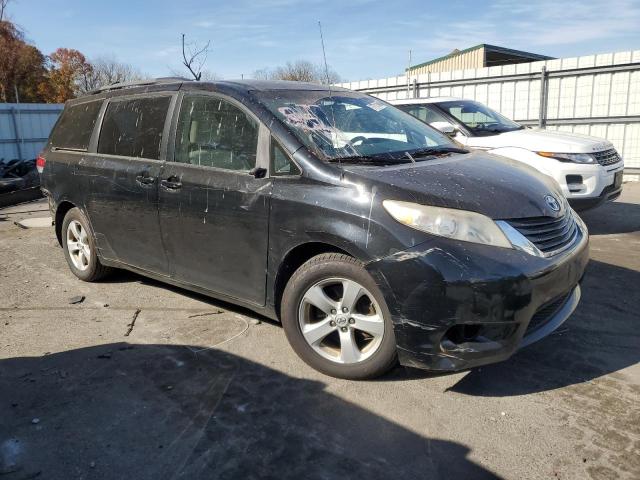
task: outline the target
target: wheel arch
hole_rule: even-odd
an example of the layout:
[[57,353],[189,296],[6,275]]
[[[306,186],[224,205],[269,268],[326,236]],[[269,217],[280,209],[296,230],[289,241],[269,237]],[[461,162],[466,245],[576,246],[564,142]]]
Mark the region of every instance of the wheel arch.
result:
[[70,210],[77,207],[75,204],[67,200],[66,200],[59,203],[56,209],[54,222],[55,224],[55,232],[59,245],[62,246],[62,224],[67,213]]
[[286,286],[293,273],[302,265],[310,259],[317,255],[325,253],[342,253],[357,258],[357,256],[334,244],[323,241],[312,241],[297,245],[289,250],[279,265],[274,280],[273,295],[275,311],[277,318],[280,319],[280,310],[283,292]]

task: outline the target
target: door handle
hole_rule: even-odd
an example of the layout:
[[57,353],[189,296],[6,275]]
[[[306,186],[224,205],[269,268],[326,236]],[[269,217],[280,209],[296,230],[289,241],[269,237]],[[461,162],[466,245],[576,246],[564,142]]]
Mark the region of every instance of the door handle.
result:
[[176,176],[172,176],[160,182],[162,187],[169,190],[176,190],[181,188],[182,184]]
[[151,185],[155,183],[156,178],[148,175],[148,172],[142,172],[142,173],[136,176],[136,181],[139,185],[144,186],[146,186]]

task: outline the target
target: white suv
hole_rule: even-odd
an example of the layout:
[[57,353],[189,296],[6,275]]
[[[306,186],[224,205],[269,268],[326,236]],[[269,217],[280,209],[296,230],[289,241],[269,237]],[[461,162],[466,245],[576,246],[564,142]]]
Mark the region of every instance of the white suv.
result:
[[390,101],[396,106],[449,135],[469,148],[480,149],[526,163],[556,180],[573,207],[582,210],[594,207],[605,201],[617,198],[622,190],[623,160],[609,141],[594,137],[579,134],[524,127],[485,106],[475,101],[446,97]]

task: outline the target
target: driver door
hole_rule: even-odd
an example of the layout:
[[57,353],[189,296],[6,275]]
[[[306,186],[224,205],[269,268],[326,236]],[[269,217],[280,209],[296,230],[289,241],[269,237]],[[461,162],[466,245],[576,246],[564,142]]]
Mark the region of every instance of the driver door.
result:
[[[208,290],[259,305],[264,305],[268,239],[268,221],[271,181],[266,175],[268,164],[268,131],[253,115],[235,101],[212,94],[184,94],[176,123],[173,161],[166,161],[159,185],[160,213],[160,224],[173,278]],[[267,145],[266,152],[259,145]]]

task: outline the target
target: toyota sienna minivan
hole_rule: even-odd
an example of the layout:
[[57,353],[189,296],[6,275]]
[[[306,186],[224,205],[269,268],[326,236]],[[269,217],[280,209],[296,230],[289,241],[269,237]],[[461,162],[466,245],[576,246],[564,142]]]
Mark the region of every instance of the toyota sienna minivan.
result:
[[503,360],[557,328],[574,310],[580,298],[579,283],[588,260],[588,230],[567,203],[556,182],[522,163],[460,148],[444,134],[387,103],[367,95],[343,89],[297,82],[225,81],[202,83],[170,78],[134,84],[116,84],[67,103],[37,164],[55,222],[55,231],[72,272],[83,281],[98,281],[112,268],[124,268],[178,286],[241,305],[281,322],[291,346],[306,363],[326,374],[349,379],[372,378],[385,372],[396,363],[448,372]]

